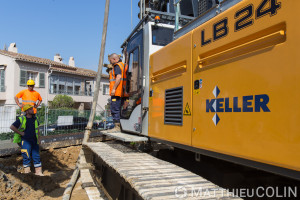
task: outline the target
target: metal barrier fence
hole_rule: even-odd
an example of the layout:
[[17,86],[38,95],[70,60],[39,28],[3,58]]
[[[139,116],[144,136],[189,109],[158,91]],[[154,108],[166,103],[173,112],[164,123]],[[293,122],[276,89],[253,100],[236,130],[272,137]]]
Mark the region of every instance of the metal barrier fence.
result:
[[[88,123],[91,110],[80,110],[70,109],[66,110],[60,109],[50,109],[44,105],[37,109],[37,118],[38,116],[40,134],[45,136],[50,135],[57,135],[73,133],[83,133]],[[13,138],[13,134],[10,128],[11,124],[20,116],[22,115],[21,110],[17,109],[17,105],[9,105],[7,106],[0,106],[0,140],[9,140]],[[110,110],[101,110],[96,112],[92,128],[92,130],[99,130],[113,128],[113,123],[111,123]]]
[[16,120],[16,107],[14,106],[1,106],[0,109],[0,139],[9,137],[11,131],[10,128],[11,124]]

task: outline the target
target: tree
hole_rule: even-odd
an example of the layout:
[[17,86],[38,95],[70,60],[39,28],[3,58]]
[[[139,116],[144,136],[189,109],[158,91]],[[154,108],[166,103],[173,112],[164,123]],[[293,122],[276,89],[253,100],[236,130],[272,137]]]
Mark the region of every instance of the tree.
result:
[[74,105],[74,101],[72,97],[65,95],[58,94],[60,95],[56,95],[50,105],[50,108],[53,109],[72,109]]

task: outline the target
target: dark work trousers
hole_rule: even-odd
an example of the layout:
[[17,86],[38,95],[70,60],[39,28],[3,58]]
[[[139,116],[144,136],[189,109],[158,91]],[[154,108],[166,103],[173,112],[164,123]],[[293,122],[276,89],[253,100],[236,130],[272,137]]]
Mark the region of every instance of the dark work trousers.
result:
[[23,161],[23,167],[30,167],[31,160],[33,160],[34,168],[41,167],[41,164],[39,150],[39,146],[36,142],[32,142],[24,140],[23,139],[21,143],[22,147],[21,152],[22,153]]
[[115,123],[119,123],[120,121],[121,104],[121,102],[122,98],[117,96],[112,96],[111,99],[111,112],[113,119],[113,120]]

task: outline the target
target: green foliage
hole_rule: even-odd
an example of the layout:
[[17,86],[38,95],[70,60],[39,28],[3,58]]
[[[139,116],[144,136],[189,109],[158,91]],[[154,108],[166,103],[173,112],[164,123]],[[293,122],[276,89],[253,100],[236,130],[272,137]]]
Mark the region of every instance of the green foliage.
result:
[[136,144],[136,142],[130,142],[131,147],[132,146],[135,146]]
[[107,103],[105,106],[105,110],[110,110],[111,106],[111,100],[109,99],[108,98]]
[[18,108],[16,111],[16,116],[20,116],[22,112],[21,108]]
[[94,118],[94,120],[102,120],[102,119],[104,115],[104,113],[100,113],[100,115],[98,115],[96,114]]
[[55,110],[48,110],[48,125],[56,123],[58,119],[58,116],[71,116],[76,117],[80,116],[78,110],[72,109],[73,110],[69,109],[68,110],[66,109],[57,109]]
[[41,126],[42,125],[45,123],[45,116],[46,108],[45,104],[42,104],[40,108],[37,108],[37,114],[38,120]]
[[13,132],[6,132],[4,133],[0,133],[0,140],[8,140],[13,138],[14,134]]
[[73,98],[67,95],[63,95],[59,94],[60,95],[56,95],[51,103],[50,108],[53,109],[72,109],[74,105],[74,101]]

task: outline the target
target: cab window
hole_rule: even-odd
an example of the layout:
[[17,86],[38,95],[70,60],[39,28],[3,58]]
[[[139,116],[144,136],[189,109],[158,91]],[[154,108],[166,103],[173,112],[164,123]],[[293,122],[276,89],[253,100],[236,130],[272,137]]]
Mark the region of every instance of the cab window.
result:
[[170,28],[161,27],[159,26],[153,25],[152,28],[152,44],[155,45],[164,46],[168,44],[173,41],[173,38],[174,30]]
[[125,92],[128,96],[124,98],[124,101],[122,106],[121,113],[122,118],[128,119],[130,116],[135,107],[141,104],[141,100],[142,80],[142,74],[141,65],[139,57],[140,57],[139,52],[139,48],[137,48],[130,53],[129,54],[129,58],[127,74],[127,79],[125,88]]

